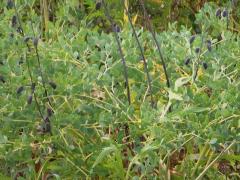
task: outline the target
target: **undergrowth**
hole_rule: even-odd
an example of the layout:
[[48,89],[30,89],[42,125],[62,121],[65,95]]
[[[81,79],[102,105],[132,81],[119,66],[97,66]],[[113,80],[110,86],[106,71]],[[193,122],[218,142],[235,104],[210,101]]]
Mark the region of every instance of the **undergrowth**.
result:
[[[145,57],[141,55],[131,24],[126,24],[120,28],[117,24],[112,26],[117,34],[100,32],[86,27],[87,23],[84,19],[77,25],[66,20],[64,16],[59,16],[55,22],[49,22],[48,31],[42,34],[41,19],[30,4],[9,4],[1,2],[0,25],[0,163],[0,179],[48,179],[150,179],[211,179],[240,178],[240,133],[240,96],[239,92],[240,88],[240,38],[231,25],[231,7],[218,7],[208,3],[196,16],[196,23],[200,28],[199,34],[192,34],[192,30],[183,26],[177,32],[175,24],[170,24],[167,31],[157,33],[134,27]],[[166,76],[153,35],[160,45],[170,83],[168,87],[166,84]],[[125,59],[128,76],[128,85],[125,80],[122,57]],[[131,101],[129,105],[126,85],[129,86]],[[119,55],[119,48],[123,49],[123,57]],[[121,42],[118,47],[115,36]],[[104,7],[98,7],[99,11],[104,11]]]

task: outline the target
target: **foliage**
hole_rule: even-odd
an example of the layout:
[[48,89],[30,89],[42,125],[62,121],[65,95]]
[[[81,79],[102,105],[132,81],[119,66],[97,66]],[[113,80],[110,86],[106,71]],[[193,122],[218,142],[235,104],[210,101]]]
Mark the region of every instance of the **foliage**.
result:
[[[166,82],[158,52],[150,33],[142,28],[136,29],[139,40],[144,49],[152,82],[152,89],[155,107],[151,107],[147,81],[138,46],[129,24],[123,24],[122,30],[118,34],[127,63],[132,104],[128,105],[123,69],[116,42],[112,33],[99,32],[89,28],[88,17],[78,21],[82,13],[72,10],[68,5],[56,10],[56,20],[47,22],[42,29],[44,21],[34,8],[35,1],[17,1],[15,9],[5,2],[0,2],[0,62],[0,121],[0,176],[4,179],[10,178],[27,179],[45,179],[49,178],[64,179],[92,178],[115,179],[194,179],[219,177],[223,179],[227,176],[235,179],[239,178],[240,144],[239,84],[240,68],[240,37],[233,30],[233,23],[226,17],[216,17],[216,5],[208,3],[196,15],[196,23],[200,29],[199,34],[191,34],[192,30],[182,26],[179,31],[175,23],[169,25],[168,30],[155,35],[160,44],[171,81],[171,88],[166,88]],[[96,6],[92,1],[86,1],[90,6]],[[226,7],[231,16],[231,8]],[[102,9],[94,13],[104,13]],[[194,36],[190,44],[189,39]]]

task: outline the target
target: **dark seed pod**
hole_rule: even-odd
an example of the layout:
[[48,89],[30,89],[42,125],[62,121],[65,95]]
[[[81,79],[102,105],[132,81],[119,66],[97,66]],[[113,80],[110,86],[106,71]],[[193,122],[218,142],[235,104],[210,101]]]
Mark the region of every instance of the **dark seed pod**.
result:
[[45,126],[44,131],[46,133],[51,133],[51,127],[50,122],[46,122],[44,126]]
[[100,1],[96,3],[95,9],[98,10],[101,8],[102,3]]
[[5,83],[5,80],[3,76],[1,74],[0,77],[0,81],[3,83]]
[[45,118],[44,117],[44,122],[47,123],[47,122],[50,123],[50,120],[48,116]]
[[57,86],[56,83],[55,83],[51,81],[50,80],[49,85],[54,89],[56,89]]
[[51,126],[49,117],[46,117],[44,120],[43,128],[44,126],[43,130],[44,128],[44,133],[51,133]]
[[12,22],[12,27],[16,27],[17,23],[17,16],[15,14],[12,18],[11,24]]
[[53,110],[51,108],[47,108],[47,113],[48,117],[51,117],[53,114]]
[[3,61],[0,61],[0,65],[4,65]]
[[121,31],[120,27],[116,24],[114,24],[114,31],[118,33]]
[[196,37],[194,34],[193,36],[191,36],[190,40],[189,38],[189,42],[191,45],[194,41]]
[[189,58],[187,58],[184,63],[185,65],[189,65],[191,59]]
[[32,83],[31,86],[32,93],[34,93],[36,85],[36,83]]
[[200,52],[200,48],[198,47],[195,49],[195,53],[199,54],[198,53]]
[[36,49],[38,45],[38,38],[33,38],[33,44]]
[[211,53],[212,48],[212,44],[210,40],[207,40],[207,47],[208,51],[210,51]]
[[99,51],[101,51],[101,48],[97,45],[95,45],[95,48]]
[[18,27],[17,30],[18,33],[23,34],[23,31],[21,27]]
[[206,62],[202,62],[204,63],[202,64],[204,69],[206,70],[208,67],[207,63]]
[[223,12],[222,13],[223,18],[224,17],[228,17],[228,12],[225,8]]
[[25,87],[21,86],[17,89],[16,93],[17,91],[17,94],[21,94],[23,92],[24,88]]
[[221,18],[221,9],[219,7],[216,11],[216,15],[215,13],[216,17]]
[[25,36],[24,38],[24,42],[26,43],[32,38],[29,36]]
[[217,36],[218,41],[221,41],[223,39],[221,34],[219,34],[218,38]]
[[18,63],[19,65],[23,64],[23,59],[21,57]]
[[8,0],[7,3],[7,9],[12,9],[14,6],[14,4],[12,0]]
[[33,96],[31,94],[30,96],[28,96],[27,102],[29,105],[33,102],[32,101]]

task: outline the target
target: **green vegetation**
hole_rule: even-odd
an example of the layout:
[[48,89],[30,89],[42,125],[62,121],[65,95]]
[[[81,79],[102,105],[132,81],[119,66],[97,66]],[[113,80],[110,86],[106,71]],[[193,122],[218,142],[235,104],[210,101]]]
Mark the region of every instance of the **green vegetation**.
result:
[[[163,23],[167,27],[157,28],[158,18],[153,18],[148,21],[141,8],[146,7],[147,12],[151,10],[147,3],[135,7],[135,2],[120,1],[106,1],[97,3],[91,0],[81,1],[51,1],[48,5],[46,0],[38,1],[8,0],[0,3],[0,179],[152,179],[221,179],[240,179],[240,172],[240,80],[240,41],[238,20],[240,15],[237,1],[227,2],[220,6],[216,3],[206,3],[195,15],[189,26],[182,25],[184,20],[180,23]],[[125,2],[126,8],[134,7],[130,18],[134,26],[133,30],[127,15],[127,11],[123,12],[123,2]],[[155,31],[150,27],[153,21]],[[122,8],[116,14],[116,8]],[[163,70],[166,63],[166,72]],[[166,77],[169,77],[169,86]],[[134,35],[135,28],[137,40]],[[144,56],[140,53],[142,48]]]

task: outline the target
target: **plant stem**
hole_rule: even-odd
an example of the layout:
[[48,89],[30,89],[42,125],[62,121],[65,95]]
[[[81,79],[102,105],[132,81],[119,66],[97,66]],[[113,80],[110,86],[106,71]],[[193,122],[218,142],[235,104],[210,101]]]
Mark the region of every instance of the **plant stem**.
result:
[[152,36],[157,47],[157,48],[161,61],[164,71],[165,77],[167,82],[166,83],[168,88],[170,88],[170,82],[166,67],[165,61],[163,57],[163,54],[162,54],[160,46],[156,38],[156,35],[153,29],[148,15],[144,4],[143,0],[140,0],[140,3],[143,10],[146,21],[148,25],[149,30],[152,35]]
[[111,17],[107,6],[104,0],[102,0],[102,4],[103,4],[105,10],[105,14],[108,19],[110,22],[112,30],[114,33],[115,38],[117,42],[118,48],[122,61],[124,72],[126,86],[127,90],[127,94],[129,105],[131,104],[131,99],[129,83],[128,77],[128,73],[127,68],[126,61],[124,57],[120,41],[117,33],[114,27],[114,25],[112,17]]
[[122,0],[124,8],[129,20],[134,36],[137,42],[138,46],[140,50],[141,56],[142,57],[141,60],[143,60],[144,65],[144,69],[147,77],[147,81],[148,85],[151,98],[151,103],[152,107],[154,106],[153,95],[152,90],[151,79],[148,68],[145,56],[144,55],[143,49],[139,41],[137,34],[133,25],[132,22],[130,14],[126,6],[125,7],[125,2],[126,1]]
[[[52,107],[51,101],[50,100],[48,96],[48,92],[45,84],[46,83],[44,78],[42,69],[40,61],[40,58],[38,50],[38,46],[35,46],[35,51],[37,59],[39,71],[40,71],[40,75],[42,79],[42,82],[44,90],[45,96],[47,99],[50,106]],[[33,32],[35,39],[36,37],[35,32],[34,30],[32,20],[31,22],[31,28]]]
[[[21,29],[20,33],[23,37],[25,36],[23,28],[20,17],[17,10],[15,3],[14,1],[13,4],[14,8],[19,24],[19,25]],[[40,105],[37,99],[36,93],[34,91],[33,93],[37,108],[42,119],[44,120],[44,117],[40,107]],[[33,77],[31,71],[29,62],[27,57],[27,53],[26,56],[27,67],[30,79],[32,85],[34,84],[33,79]],[[26,41],[26,45],[27,47],[29,52],[30,52],[30,48],[28,44],[27,43]]]

